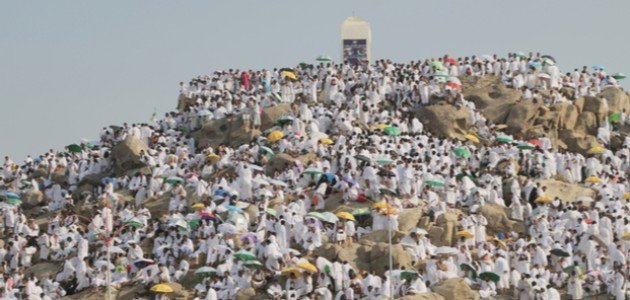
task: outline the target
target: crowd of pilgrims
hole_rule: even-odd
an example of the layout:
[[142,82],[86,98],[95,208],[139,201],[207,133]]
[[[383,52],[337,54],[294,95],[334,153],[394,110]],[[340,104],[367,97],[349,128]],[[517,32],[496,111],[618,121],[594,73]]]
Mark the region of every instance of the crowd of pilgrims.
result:
[[[456,58],[446,57],[402,64],[381,60],[367,66],[325,63],[286,70],[218,71],[180,84],[180,94],[192,100],[182,111],[168,113],[161,119],[153,118],[151,123],[103,128],[98,142],[81,144],[80,151],[52,151],[27,159],[19,165],[6,157],[0,173],[3,194],[0,299],[56,299],[88,289],[104,289],[109,282],[114,290],[131,284],[152,287],[158,284],[188,281],[192,299],[234,299],[242,289],[252,288],[272,299],[380,299],[429,292],[446,279],[461,278],[484,298],[505,295],[519,299],[560,299],[561,292],[576,300],[606,293],[617,300],[627,298],[629,271],[626,260],[630,248],[627,173],[630,161],[629,139],[615,152],[603,148],[590,156],[552,149],[549,139],[541,137],[532,148],[519,149],[520,141],[497,142],[498,132],[461,93],[461,79],[474,80],[493,75],[511,87],[523,90],[523,101],[543,101],[550,104],[598,93],[608,86],[619,84],[601,68],[586,68],[563,75],[551,60],[532,54]],[[316,254],[318,248],[330,243],[346,246],[377,230],[398,230],[398,212],[411,208],[433,220],[450,211],[462,210],[457,230],[462,233],[450,248],[434,246],[425,229],[415,227],[404,232],[401,243],[416,267],[379,273],[358,268],[352,261],[329,260]],[[190,133],[210,120],[231,117],[243,118],[248,129],[261,129],[262,109],[288,102],[292,108],[280,122],[251,142],[235,147],[199,148]],[[408,112],[437,100],[468,108],[479,138],[488,142],[485,146],[473,140],[439,139],[424,130],[423,122]],[[74,193],[85,176],[108,173],[112,168],[112,145],[133,137],[150,146],[140,157],[151,171],[104,179],[93,191]],[[525,224],[526,232],[503,232],[494,237],[486,233],[487,220],[479,211],[486,204],[506,206],[512,219]],[[545,196],[548,190],[537,181],[558,177],[594,189],[597,195],[565,202]],[[45,196],[46,223],[40,224],[17,203],[8,200],[40,192]],[[314,153],[311,160],[269,174],[267,163],[274,155]],[[49,277],[30,273],[29,268],[41,262],[55,262],[60,268]],[[152,214],[146,204],[166,200],[168,209]],[[90,215],[76,216],[77,207],[93,207]],[[329,213],[339,206],[359,208],[345,213]],[[471,154],[461,158],[454,149],[466,148]],[[572,86],[575,95],[569,97],[559,89]],[[505,199],[504,182],[509,181],[511,199]],[[66,182],[54,181],[53,174],[63,172]],[[609,136],[618,130],[602,122]],[[271,140],[270,130],[282,132]],[[624,111],[620,123],[628,122]],[[395,127],[399,133],[384,128]]]

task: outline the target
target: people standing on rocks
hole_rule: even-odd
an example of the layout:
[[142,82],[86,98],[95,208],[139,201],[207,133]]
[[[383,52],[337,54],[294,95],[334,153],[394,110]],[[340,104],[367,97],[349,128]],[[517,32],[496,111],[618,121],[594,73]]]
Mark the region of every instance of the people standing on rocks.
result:
[[[576,300],[598,292],[625,298],[629,273],[625,264],[630,251],[629,188],[626,174],[630,165],[629,137],[619,134],[628,116],[621,110],[619,123],[610,124],[611,100],[599,92],[617,84],[601,70],[577,69],[563,77],[552,58],[535,54],[510,53],[505,59],[494,56],[455,58],[447,56],[399,65],[382,59],[367,67],[329,64],[285,70],[228,70],[200,76],[180,85],[182,109],[154,123],[104,128],[97,143],[82,143],[31,158],[19,167],[7,156],[0,172],[4,193],[0,191],[4,246],[0,246],[2,297],[39,299],[42,292],[52,299],[110,286],[117,291],[139,286],[138,295],[145,298],[158,283],[196,299],[231,299],[254,294],[277,299],[339,298],[352,299],[380,299],[456,289],[485,298],[512,294],[521,299],[555,299],[561,289]],[[598,121],[601,146],[582,153],[558,150],[553,136],[519,140],[500,131],[462,91],[462,84],[482,84],[492,76],[520,91],[521,100],[545,107],[595,93],[598,106],[605,112]],[[454,133],[451,139],[436,134],[436,125],[418,112],[430,105],[463,110],[477,131]],[[47,264],[53,267],[44,274],[32,271]],[[392,240],[392,271],[389,266],[389,236]],[[242,119],[245,129],[236,126]]]

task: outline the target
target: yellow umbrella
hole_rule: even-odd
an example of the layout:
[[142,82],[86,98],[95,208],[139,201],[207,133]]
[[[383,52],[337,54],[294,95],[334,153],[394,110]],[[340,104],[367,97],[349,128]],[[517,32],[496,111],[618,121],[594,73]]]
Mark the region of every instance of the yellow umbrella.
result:
[[587,178],[586,177],[585,182],[590,183],[600,183],[601,181],[601,179],[595,176],[592,176]]
[[292,72],[288,71],[284,71],[280,73],[282,74],[280,75],[282,75],[293,80],[297,80],[297,76]]
[[287,276],[290,274],[294,274],[296,277],[301,275],[301,270],[297,268],[293,267],[289,267],[282,270],[281,273],[282,275]]
[[536,203],[550,203],[554,200],[553,199],[552,197],[547,195],[542,195],[544,196],[540,196],[537,198],[535,200]]
[[494,238],[490,241],[496,242],[498,246],[504,249],[508,248],[507,247],[507,246],[505,242],[497,238]]
[[396,208],[391,207],[387,207],[380,210],[380,213],[383,215],[390,215],[397,214],[398,212]]
[[622,199],[630,199],[630,193],[626,193],[622,195]]
[[469,140],[475,143],[479,143],[480,141],[478,137],[472,134],[467,134],[463,137],[466,138],[468,140]]
[[274,142],[279,140],[285,135],[280,131],[279,131],[275,130],[277,131],[273,131],[268,135],[267,139],[271,142]]
[[340,212],[336,214],[337,217],[343,219],[349,220],[356,221],[355,217],[350,213],[348,212]]
[[302,262],[298,264],[299,267],[309,272],[314,273],[318,272],[318,271],[317,267],[309,262]]
[[603,153],[606,149],[604,147],[598,146],[596,146],[591,148],[586,152],[589,154],[599,154]]
[[323,138],[318,141],[321,143],[327,145],[333,144],[334,143],[332,139],[327,138]]
[[191,206],[193,209],[197,209],[197,210],[205,208],[205,205],[202,203],[196,203]]
[[464,237],[468,239],[474,237],[474,235],[471,231],[465,230],[460,230],[462,231],[458,231],[456,234],[457,237]]
[[154,292],[161,293],[171,293],[174,291],[172,287],[166,284],[157,284],[153,286],[152,286],[150,290]]
[[377,125],[376,124],[376,128],[382,130],[390,126],[388,124],[384,124],[382,123]]
[[221,157],[219,155],[215,154],[212,153],[212,154],[207,155],[206,158],[211,161],[210,162],[214,164],[215,163],[219,161]]
[[622,237],[623,240],[629,241],[630,239],[630,232],[625,232]]
[[377,202],[372,205],[374,209],[375,208],[386,208],[390,205],[387,202],[383,201],[379,202]]

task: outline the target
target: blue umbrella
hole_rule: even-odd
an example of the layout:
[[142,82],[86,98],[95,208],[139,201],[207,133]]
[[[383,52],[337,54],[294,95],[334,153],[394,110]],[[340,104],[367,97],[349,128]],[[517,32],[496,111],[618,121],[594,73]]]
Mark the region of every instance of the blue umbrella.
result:
[[115,179],[110,177],[105,177],[100,180],[100,182],[103,184],[114,183],[115,181]]
[[4,194],[7,198],[12,199],[19,199],[19,195],[18,195],[15,193],[6,191],[5,193],[4,191]]
[[602,65],[594,65],[591,67],[595,70],[604,71],[605,69],[606,68]]
[[133,265],[134,264],[137,268],[141,269],[147,266],[152,265],[155,263],[153,260],[147,259],[141,259],[134,261]]
[[529,65],[530,67],[539,68],[541,67],[541,63],[537,61],[533,61],[529,62]]
[[229,212],[230,211],[239,213],[243,213],[243,210],[241,208],[231,205],[230,204],[227,208]]

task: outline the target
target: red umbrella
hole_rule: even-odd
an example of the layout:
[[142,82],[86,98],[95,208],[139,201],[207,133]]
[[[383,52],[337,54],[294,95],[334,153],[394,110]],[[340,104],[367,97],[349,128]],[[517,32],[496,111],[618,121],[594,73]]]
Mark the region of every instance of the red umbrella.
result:
[[447,81],[446,86],[453,88],[451,89],[460,90],[461,88],[462,87],[458,84],[454,82],[448,82]]
[[459,62],[455,59],[451,57],[446,57],[444,61],[452,65],[457,65],[458,63]]
[[542,142],[540,140],[533,138],[528,140],[529,143],[539,147],[542,147]]

